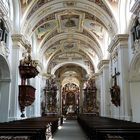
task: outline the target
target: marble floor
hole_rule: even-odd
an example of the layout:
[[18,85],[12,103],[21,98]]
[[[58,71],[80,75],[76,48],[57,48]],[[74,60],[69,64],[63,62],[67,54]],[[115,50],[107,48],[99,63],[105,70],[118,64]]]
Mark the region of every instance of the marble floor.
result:
[[60,128],[59,129],[56,133],[53,138],[53,140],[87,140],[87,137],[79,125],[77,121],[78,120],[65,120],[62,127]]

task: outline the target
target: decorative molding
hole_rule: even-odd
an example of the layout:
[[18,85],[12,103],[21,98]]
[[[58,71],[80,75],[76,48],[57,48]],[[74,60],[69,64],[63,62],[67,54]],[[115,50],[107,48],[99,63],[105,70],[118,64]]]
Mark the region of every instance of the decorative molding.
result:
[[118,49],[118,45],[124,45],[124,47],[128,47],[128,36],[130,35],[126,34],[119,34],[115,36],[114,37],[111,42],[108,48],[109,53],[112,53],[117,47]]
[[136,0],[131,9],[130,10],[131,12],[139,17],[140,15],[140,0]]
[[11,79],[7,78],[8,79],[0,79],[0,82],[11,82]]
[[95,73],[94,73],[92,77],[94,80],[95,78],[95,80],[99,78],[100,74],[99,72]]
[[56,18],[58,21],[58,30],[59,34],[61,32],[71,32],[75,31],[82,32],[83,30],[83,21],[85,17],[85,14],[83,13],[79,13],[81,12],[77,11],[70,9],[71,10],[66,10],[58,13],[54,15],[56,16]]
[[6,45],[4,41],[0,41],[0,55],[1,53],[4,57],[5,56],[6,59],[10,53],[10,51],[8,47]]
[[136,72],[131,72],[129,78],[129,82],[140,82],[140,73]]
[[26,49],[30,47],[29,41],[25,39],[25,37],[21,34],[12,34],[11,36],[13,43],[14,46],[16,46],[20,47],[21,46],[25,48]]
[[136,39],[132,48],[133,50],[133,54],[138,54],[136,53],[140,52],[140,39],[137,40]]
[[3,16],[7,16],[8,14],[8,9],[2,0],[0,0],[0,16],[3,15]]
[[102,66],[109,65],[109,60],[101,60],[98,65],[99,66],[97,66],[99,70],[102,68],[104,67]]

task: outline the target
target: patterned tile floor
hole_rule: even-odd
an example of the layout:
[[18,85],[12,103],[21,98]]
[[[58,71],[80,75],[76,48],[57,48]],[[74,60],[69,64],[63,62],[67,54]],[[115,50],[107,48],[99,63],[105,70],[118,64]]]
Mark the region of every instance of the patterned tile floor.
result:
[[63,124],[62,128],[57,131],[53,138],[53,140],[87,140],[87,138],[85,134],[81,128],[76,120],[65,120]]

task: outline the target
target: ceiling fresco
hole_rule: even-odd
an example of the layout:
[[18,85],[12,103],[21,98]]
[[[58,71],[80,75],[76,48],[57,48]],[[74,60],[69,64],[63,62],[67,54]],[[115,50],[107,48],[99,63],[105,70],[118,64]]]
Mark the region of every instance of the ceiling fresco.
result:
[[113,36],[117,29],[116,21],[111,10],[111,8],[118,5],[118,0],[76,0],[78,1],[72,0],[20,0],[21,9],[23,17],[22,29],[23,33],[29,37],[36,39],[34,44],[38,51],[35,51],[39,54],[41,54],[40,59],[43,55],[44,71],[44,73],[52,73],[57,75],[61,80],[64,84],[70,80],[68,79],[72,79],[78,84],[82,78],[84,73],[84,76],[91,74],[91,75],[97,72],[97,66],[100,60],[106,55],[107,51],[107,47],[106,45]]
[[57,22],[55,21],[50,21],[40,26],[36,29],[36,34],[38,39],[42,39],[44,35],[48,33],[54,28],[57,26]]

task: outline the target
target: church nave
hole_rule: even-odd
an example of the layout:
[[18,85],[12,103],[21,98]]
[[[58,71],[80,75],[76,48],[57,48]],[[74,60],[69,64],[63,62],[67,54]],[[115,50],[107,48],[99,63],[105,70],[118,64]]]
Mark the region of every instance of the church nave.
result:
[[[119,137],[126,140],[137,140],[140,136],[140,0],[0,0],[0,140],[55,140],[79,140],[85,139],[96,140],[111,140],[115,137]],[[63,118],[66,118],[63,125],[61,126]]]
[[79,125],[77,121],[78,120],[65,120],[63,123],[63,124],[58,130],[55,135],[54,134],[53,140],[87,140],[87,137],[80,126]]

